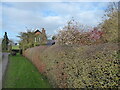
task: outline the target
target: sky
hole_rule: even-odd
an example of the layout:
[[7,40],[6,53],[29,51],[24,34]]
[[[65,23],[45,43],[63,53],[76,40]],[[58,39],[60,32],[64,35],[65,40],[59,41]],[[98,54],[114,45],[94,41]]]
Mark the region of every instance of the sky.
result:
[[107,8],[108,2],[4,2],[0,3],[0,10],[3,12],[0,12],[0,16],[2,16],[2,20],[0,24],[1,26],[2,24],[2,28],[0,28],[0,30],[2,30],[1,36],[3,37],[5,31],[6,33],[7,31],[9,39],[14,40],[12,41],[16,42],[20,39],[15,36],[19,35],[20,32],[24,32],[28,29],[32,29],[32,30],[45,28],[46,32],[48,36],[56,34],[60,28],[64,26],[72,17],[80,23],[86,25],[94,27],[98,25],[102,20],[102,18],[104,14],[104,10]]

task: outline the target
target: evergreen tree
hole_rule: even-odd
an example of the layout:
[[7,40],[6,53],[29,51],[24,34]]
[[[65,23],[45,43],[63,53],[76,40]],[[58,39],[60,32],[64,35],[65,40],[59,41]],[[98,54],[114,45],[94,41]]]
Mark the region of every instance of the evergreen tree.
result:
[[2,42],[2,49],[3,51],[7,51],[8,50],[8,46],[9,40],[7,34],[7,33],[6,31],[3,39]]

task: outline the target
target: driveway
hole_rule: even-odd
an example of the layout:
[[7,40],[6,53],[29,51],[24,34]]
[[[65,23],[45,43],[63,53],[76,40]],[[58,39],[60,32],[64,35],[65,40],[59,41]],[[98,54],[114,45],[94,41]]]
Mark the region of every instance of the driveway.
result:
[[[0,72],[3,72],[1,73],[0,74],[0,90],[2,87],[2,81],[4,78],[5,72],[7,68],[8,62],[8,57],[9,53],[0,53],[1,58],[0,61]],[[2,60],[1,61],[1,59],[2,59]]]

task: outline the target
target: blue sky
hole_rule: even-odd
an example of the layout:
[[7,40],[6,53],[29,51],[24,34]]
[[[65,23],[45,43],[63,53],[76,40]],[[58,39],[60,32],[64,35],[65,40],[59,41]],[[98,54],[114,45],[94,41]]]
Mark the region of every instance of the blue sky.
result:
[[59,2],[15,2],[3,2],[0,5],[0,6],[2,5],[2,14],[0,12],[0,14],[2,17],[2,28],[0,28],[2,31],[2,37],[4,34],[4,32],[8,32],[8,37],[16,42],[16,41],[20,39],[15,36],[17,36],[19,32],[23,32],[26,31],[26,27],[29,29],[40,29],[44,27],[45,28],[48,35],[52,35],[56,34],[60,27],[63,27],[67,22],[69,20],[73,17],[74,17],[74,19],[78,21],[82,24],[90,26],[95,26],[99,24],[99,22],[101,22],[104,11],[106,8],[108,4],[107,2],[75,2],[65,2],[67,3]]

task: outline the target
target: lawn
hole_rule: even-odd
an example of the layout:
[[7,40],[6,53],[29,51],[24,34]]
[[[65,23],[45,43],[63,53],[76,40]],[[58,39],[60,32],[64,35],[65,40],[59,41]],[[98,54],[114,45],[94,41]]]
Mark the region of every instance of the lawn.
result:
[[8,69],[5,77],[4,88],[52,88],[50,84],[49,84],[47,79],[45,79],[45,77],[41,75],[38,71],[33,65],[32,63],[27,60],[27,59],[20,55],[16,55],[18,56],[10,56]]
[[12,49],[19,49],[19,45],[14,45],[13,44]]

